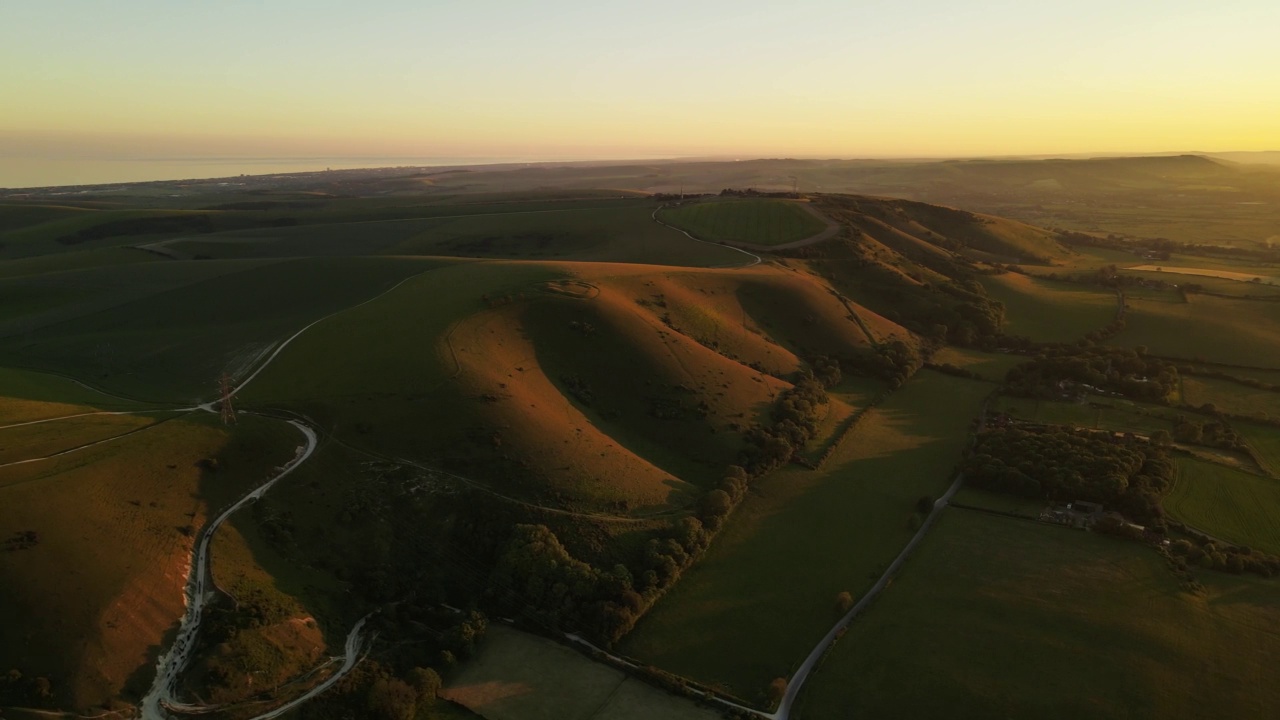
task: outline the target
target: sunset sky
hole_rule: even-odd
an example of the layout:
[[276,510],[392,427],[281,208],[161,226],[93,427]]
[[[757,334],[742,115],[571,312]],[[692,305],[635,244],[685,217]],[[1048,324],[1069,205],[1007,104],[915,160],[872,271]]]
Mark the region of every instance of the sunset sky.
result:
[[170,0],[53,0],[0,4],[0,157],[357,156],[455,156],[620,157],[711,155],[784,155],[841,157],[1279,149],[1280,143],[1280,4],[1274,0],[1081,0],[1069,3],[934,0],[769,2],[700,0],[629,2],[371,0],[359,3],[310,0],[174,2]]

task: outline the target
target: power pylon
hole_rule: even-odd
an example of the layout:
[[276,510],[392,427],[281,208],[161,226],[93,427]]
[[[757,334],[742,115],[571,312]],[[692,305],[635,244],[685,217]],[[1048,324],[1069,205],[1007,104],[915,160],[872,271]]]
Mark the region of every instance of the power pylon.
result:
[[221,399],[220,404],[221,418],[224,424],[235,424],[235,411],[232,404],[232,395],[231,380],[230,376],[224,373],[220,378],[220,389]]

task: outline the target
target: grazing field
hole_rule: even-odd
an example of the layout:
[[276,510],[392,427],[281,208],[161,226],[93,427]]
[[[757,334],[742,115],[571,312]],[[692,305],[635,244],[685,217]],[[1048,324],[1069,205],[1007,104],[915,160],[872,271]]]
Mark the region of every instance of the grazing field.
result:
[[1003,513],[1008,513],[1031,519],[1037,519],[1048,503],[1042,500],[1033,498],[1026,498],[1010,494],[993,492],[966,485],[959,490],[953,499],[953,504],[960,505]]
[[247,258],[371,255],[434,255],[502,259],[571,260],[695,266],[740,265],[751,259],[728,248],[690,242],[683,234],[654,222],[651,216],[655,206],[651,201],[635,199],[604,204],[552,202],[505,205],[456,205],[417,209],[413,216],[401,218],[394,207],[377,219],[324,222],[286,227],[242,230],[161,241],[154,248],[188,257]]
[[1013,273],[982,277],[981,281],[989,296],[1004,303],[1006,310],[1006,333],[1028,337],[1037,342],[1073,342],[1109,324],[1115,317],[1118,305],[1114,293],[1094,287],[1046,280]]
[[983,379],[1002,383],[1009,370],[1028,361],[1028,357],[1020,355],[983,352],[971,349],[946,346],[936,352],[931,358],[931,362],[941,365],[949,364],[980,375]]
[[1275,426],[1243,422],[1235,422],[1231,425],[1243,435],[1251,449],[1257,454],[1265,470],[1274,477],[1280,478],[1280,429]]
[[1179,459],[1177,482],[1164,503],[1166,510],[1175,518],[1209,534],[1233,543],[1260,549],[1270,553],[1280,553],[1280,480],[1263,477],[1199,460]]
[[714,720],[721,715],[684,698],[670,695],[609,666],[594,662],[577,651],[551,641],[496,624],[491,624],[475,658],[467,662],[450,679],[441,695],[468,708],[488,720],[558,720],[565,718],[600,720]]
[[788,468],[759,479],[706,554],[622,642],[622,652],[665,669],[722,687],[747,700],[760,701],[770,680],[789,675],[837,618],[836,597],[845,590],[858,597],[887,566],[914,532],[912,517],[921,496],[938,497],[947,486],[983,397],[992,390],[988,384],[922,371],[883,404],[867,413],[820,472]]
[[100,410],[111,411],[146,409],[148,405],[110,396],[65,377],[26,370],[0,367],[0,426]]
[[[9,589],[0,599],[0,666],[50,678],[57,698],[67,706],[84,709],[125,693],[135,695],[148,684],[158,645],[182,614],[186,569],[193,537],[213,508],[221,507],[267,477],[271,467],[291,457],[300,437],[295,429],[281,422],[246,416],[231,432],[216,423],[216,416],[200,414],[159,424],[120,440],[56,459],[0,469],[0,538],[7,540],[18,533],[35,532],[39,542],[26,549],[0,553],[0,586]],[[209,458],[218,459],[217,472],[206,470]]]
[[1280,367],[1280,303],[1230,299],[1194,294],[1188,304],[1168,304],[1132,298],[1125,329],[1113,338],[1112,344],[1129,347],[1146,346],[1152,354],[1187,359],[1201,359],[1210,362],[1275,369]]
[[1268,273],[1276,273],[1275,269],[1263,269],[1256,272],[1233,270],[1224,270],[1211,268],[1144,265],[1123,268],[1130,271],[1155,272],[1184,275],[1199,276],[1259,284],[1270,285],[1280,282],[1280,278]]
[[0,465],[29,459],[49,456],[97,443],[127,436],[163,419],[172,418],[173,414],[147,414],[143,415],[94,415],[0,429]]
[[1210,403],[1217,409],[1231,414],[1267,418],[1280,418],[1280,393],[1251,387],[1226,380],[1183,374],[1182,379],[1183,402],[1199,407]]
[[663,221],[687,231],[699,239],[715,242],[736,242],[757,245],[779,245],[802,240],[822,232],[827,225],[797,202],[772,199],[733,199],[689,203],[659,211],[659,215]]
[[1173,431],[1172,419],[1178,415],[1176,411],[1159,406],[1141,404],[1121,399],[1090,395],[1086,404],[1012,397],[1002,395],[994,401],[990,407],[991,411],[1007,413],[1014,417],[1040,423],[1075,426],[1105,430],[1135,432],[1141,434],[1148,434],[1157,430]]
[[1280,632],[1276,581],[1205,572],[1199,577],[1206,587],[1203,595],[1183,593],[1162,559],[1149,548],[1099,535],[953,508],[946,512],[895,581],[833,648],[803,691],[794,717],[809,720],[834,718],[1005,717],[1126,719],[1270,718],[1280,703],[1280,686],[1273,682],[1275,639]]

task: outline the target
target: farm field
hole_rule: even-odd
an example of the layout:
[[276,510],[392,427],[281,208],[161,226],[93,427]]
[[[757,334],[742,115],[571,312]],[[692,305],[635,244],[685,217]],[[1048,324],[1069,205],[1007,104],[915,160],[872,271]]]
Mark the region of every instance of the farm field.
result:
[[801,204],[793,201],[770,199],[731,199],[694,202],[660,210],[659,217],[665,222],[687,231],[699,239],[714,242],[742,243],[767,246],[785,244],[802,240],[822,232],[826,226],[824,222],[804,208]]
[[1208,534],[1236,544],[1257,548],[1269,553],[1280,553],[1280,479],[1263,477],[1199,460],[1179,459],[1177,482],[1164,503],[1166,510],[1175,518]]
[[1159,406],[1145,405],[1121,399],[1090,395],[1086,404],[1022,398],[1002,395],[991,404],[990,410],[994,412],[1005,412],[1016,418],[1048,424],[1069,425],[1103,430],[1124,431],[1148,434],[1157,430],[1173,431],[1172,419],[1178,415],[1177,411]]
[[221,373],[243,377],[255,360],[280,340],[314,320],[375,295],[407,277],[435,266],[435,262],[371,258],[341,260],[320,258],[252,266],[232,274],[191,283],[0,339],[0,358],[11,365],[33,366],[85,379],[110,391],[144,399],[189,402],[214,395]]
[[1199,407],[1208,404],[1215,406],[1218,410],[1232,414],[1256,417],[1280,418],[1280,393],[1247,386],[1227,380],[1183,374],[1182,379],[1183,402]]
[[443,696],[470,709],[487,720],[558,720],[562,718],[590,718],[594,720],[638,720],[650,718],[677,720],[715,720],[720,714],[686,699],[670,695],[607,665],[594,662],[577,651],[552,641],[493,623],[475,658],[466,663],[449,682]]
[[988,353],[966,348],[959,348],[952,346],[946,346],[937,351],[931,358],[931,362],[941,365],[948,364],[976,373],[986,380],[1002,383],[1009,370],[1028,361],[1027,356],[998,353]]
[[1272,369],[1280,368],[1280,303],[1228,299],[1195,294],[1187,304],[1167,304],[1138,299],[1130,300],[1126,328],[1111,340],[1112,344],[1129,347],[1146,346],[1152,354],[1185,359]]
[[1235,422],[1231,425],[1245,438],[1248,444],[1258,456],[1267,472],[1274,477],[1280,478],[1280,428],[1257,423]]
[[779,470],[758,481],[699,564],[693,567],[621,643],[622,653],[727,690],[749,701],[759,701],[771,679],[789,674],[836,619],[836,595],[847,590],[856,598],[898,553],[914,531],[910,523],[918,498],[938,495],[947,487],[983,398],[991,389],[988,384],[923,371],[862,419],[819,473],[796,469]]
[[104,416],[94,415],[0,429],[0,465],[41,457],[50,456],[77,448],[126,436],[166,419],[172,418],[173,414],[149,414],[143,415]]
[[1158,272],[1171,274],[1199,276],[1266,285],[1272,285],[1280,281],[1280,277],[1268,273],[1275,273],[1275,269],[1265,269],[1253,272],[1243,269],[1227,270],[1203,267],[1190,267],[1155,265],[1139,265],[1124,268],[1124,270],[1149,272]]
[[1268,718],[1280,702],[1280,687],[1270,681],[1280,617],[1276,611],[1276,581],[1209,573],[1199,575],[1206,588],[1204,596],[1184,593],[1162,559],[1148,548],[1098,535],[959,509],[949,509],[895,581],[838,642],[802,691],[795,716],[804,720],[849,717],[1201,718],[1206,717]]
[[[27,530],[38,533],[39,542],[26,550],[0,553],[0,586],[21,591],[0,594],[0,617],[24,619],[22,623],[0,623],[0,664],[50,678],[56,696],[69,707],[87,708],[123,694],[137,696],[148,681],[158,645],[182,612],[186,566],[195,529],[203,524],[211,509],[223,506],[291,455],[299,439],[296,429],[279,422],[247,417],[234,432],[217,425],[215,416],[202,414],[162,423],[114,442],[48,461],[0,469],[0,537],[7,539]],[[218,458],[217,473],[204,469],[207,458]]]
[[1108,325],[1116,316],[1117,300],[1113,293],[1094,287],[1040,279],[1014,273],[982,277],[981,281],[989,296],[1005,304],[1006,333],[1028,337],[1037,342],[1072,342]]

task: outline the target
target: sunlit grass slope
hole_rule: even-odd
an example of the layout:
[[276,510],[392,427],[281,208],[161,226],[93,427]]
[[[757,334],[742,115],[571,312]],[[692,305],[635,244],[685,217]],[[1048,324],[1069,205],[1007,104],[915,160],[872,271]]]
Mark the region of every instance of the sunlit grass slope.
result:
[[[122,439],[49,461],[0,468],[0,539],[33,530],[39,541],[31,548],[0,553],[0,618],[0,665],[50,679],[61,703],[82,709],[124,694],[136,696],[149,681],[157,649],[183,612],[183,589],[193,537],[212,512],[267,478],[271,468],[290,458],[301,437],[294,428],[276,421],[247,417],[232,431],[215,424],[209,414],[165,422]],[[218,472],[208,472],[202,460],[218,458]]]

